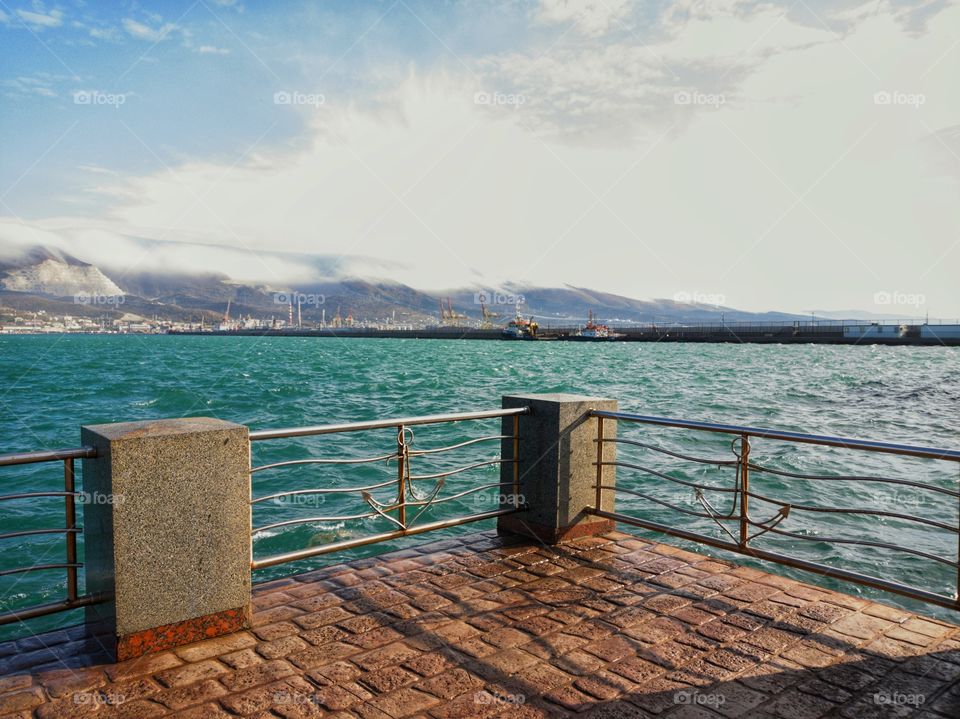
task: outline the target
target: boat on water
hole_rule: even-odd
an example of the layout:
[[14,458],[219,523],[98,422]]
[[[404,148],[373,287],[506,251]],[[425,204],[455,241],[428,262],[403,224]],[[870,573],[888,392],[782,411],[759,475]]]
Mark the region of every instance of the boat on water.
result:
[[515,316],[502,331],[503,335],[506,339],[517,339],[532,340],[537,339],[537,333],[539,326],[532,317],[529,319],[523,317],[518,303]]
[[569,338],[582,341],[605,341],[615,339],[622,336],[621,334],[611,331],[608,325],[596,323],[592,309],[590,310],[587,324],[575,335]]

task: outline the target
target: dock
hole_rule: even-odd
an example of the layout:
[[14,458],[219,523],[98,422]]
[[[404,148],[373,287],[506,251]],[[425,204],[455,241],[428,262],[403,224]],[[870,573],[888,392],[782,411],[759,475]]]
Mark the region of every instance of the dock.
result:
[[114,664],[91,651],[74,630],[61,630],[0,645],[0,717],[17,719],[91,716],[200,718],[257,717],[362,717],[366,719],[489,717],[781,718],[917,716],[932,719],[960,716],[960,627],[847,595],[616,532],[555,546],[481,532],[343,564],[255,586],[253,629]]
[[610,338],[590,339],[579,336],[579,327],[567,325],[552,326],[543,320],[537,337],[519,340],[505,336],[500,329],[480,329],[473,327],[443,327],[411,329],[370,328],[366,327],[250,329],[195,331],[176,330],[168,333],[179,335],[280,337],[426,339],[528,341],[547,340],[589,342],[702,343],[871,345],[902,346],[960,346],[960,324],[879,323],[858,321],[810,321],[786,323],[775,322],[767,323],[742,322],[681,324],[656,324],[612,326]]
[[[34,466],[30,487],[0,496],[0,502],[63,501],[65,526],[35,528],[6,523],[3,540],[49,535],[61,543],[0,567],[8,599],[23,572],[60,572],[64,581],[7,606],[0,619],[16,638],[0,644],[0,719],[283,718],[391,719],[530,718],[806,719],[890,717],[957,719],[960,711],[960,599],[959,514],[937,518],[891,511],[881,492],[893,490],[900,505],[931,491],[954,509],[960,499],[954,480],[960,450],[630,414],[614,398],[550,393],[501,396],[501,408],[298,427],[258,429],[216,418],[193,417],[82,426],[80,447],[1,455],[0,468]],[[812,474],[790,471],[791,482],[852,481],[878,488],[871,501],[838,507],[793,503],[777,497],[757,476],[786,476],[761,448],[771,442],[844,449],[875,460],[893,456],[916,464],[905,476],[828,474],[828,460]],[[707,514],[679,505],[679,518],[666,524],[648,511],[663,499],[662,482],[733,497],[734,510]],[[912,557],[917,573],[895,572],[896,563],[878,560],[870,570],[770,539],[777,534],[811,542],[884,550],[873,557]],[[730,458],[650,442],[650,428],[730,439]],[[263,535],[282,528],[360,521],[360,530],[283,544],[263,542]],[[854,512],[870,521],[855,534],[823,535],[815,516]],[[82,610],[84,624],[39,632],[32,620]],[[362,451],[336,452],[329,436],[370,438]],[[351,500],[323,510],[299,500],[332,492]],[[41,470],[60,466],[62,489],[38,484]],[[887,529],[894,520],[915,529],[902,545]],[[643,466],[653,454],[670,458],[671,474]],[[402,540],[362,559],[350,550]],[[719,484],[688,468],[713,465]],[[910,600],[911,612],[883,602],[896,595]],[[481,529],[450,536],[448,530],[470,523]],[[375,467],[372,473],[340,476],[358,465]],[[306,481],[290,470],[320,466]],[[624,451],[641,448],[648,459],[631,460]]]

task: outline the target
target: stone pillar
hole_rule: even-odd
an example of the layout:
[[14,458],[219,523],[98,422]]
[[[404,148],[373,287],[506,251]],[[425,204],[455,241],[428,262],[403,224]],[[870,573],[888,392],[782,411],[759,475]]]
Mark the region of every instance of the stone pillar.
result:
[[[585,416],[590,409],[616,411],[619,403],[615,400],[567,394],[529,394],[503,396],[503,408],[530,407],[530,413],[519,417],[519,492],[529,511],[498,518],[498,531],[516,533],[537,538],[548,543],[557,543],[583,536],[601,534],[615,529],[613,521],[586,514],[583,509],[596,505],[597,418]],[[514,482],[514,463],[503,463],[501,467],[501,482]],[[615,443],[604,443],[603,462],[614,461],[617,449]],[[603,485],[615,485],[615,466],[603,467]],[[617,421],[603,420],[604,438],[615,437]],[[614,510],[613,491],[604,491],[601,509]],[[513,435],[514,417],[504,417],[502,427],[502,435]],[[502,457],[513,457],[513,440],[503,439]],[[503,486],[502,492],[508,496],[512,489]]]
[[122,660],[246,628],[250,625],[251,574],[250,567],[250,457],[247,427],[211,418],[179,419],[86,426],[81,429],[82,443],[96,447],[97,458],[83,460],[84,542],[87,592],[110,595],[112,601],[87,608],[87,621],[92,633]]

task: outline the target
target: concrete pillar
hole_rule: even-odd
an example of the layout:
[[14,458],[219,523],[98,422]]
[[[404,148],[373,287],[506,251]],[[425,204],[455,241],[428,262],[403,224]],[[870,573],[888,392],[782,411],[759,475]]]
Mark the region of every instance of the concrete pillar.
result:
[[[615,400],[567,394],[527,394],[503,396],[503,408],[529,407],[531,412],[519,417],[519,492],[529,508],[527,512],[499,517],[497,531],[515,533],[537,538],[548,543],[557,543],[583,536],[601,534],[614,529],[614,521],[584,514],[584,508],[594,506],[596,501],[597,419],[585,415],[591,409],[616,411],[619,403]],[[513,482],[514,464],[505,462],[501,467],[501,482]],[[615,466],[603,467],[603,485],[615,485]],[[616,421],[603,420],[604,438],[616,437]],[[604,443],[603,462],[614,461],[616,447],[614,443]],[[602,509],[614,511],[614,499],[612,491],[604,491]],[[513,435],[514,417],[503,419],[502,435]],[[502,449],[503,458],[513,457],[513,441],[504,438]],[[502,493],[509,494],[511,490],[505,486]]]
[[251,584],[250,561],[250,461],[248,431],[244,426],[209,418],[180,419],[85,426],[81,432],[83,443],[96,447],[97,458],[83,460],[84,540],[87,591],[112,596],[112,602],[87,608],[87,623],[121,660],[250,627]]

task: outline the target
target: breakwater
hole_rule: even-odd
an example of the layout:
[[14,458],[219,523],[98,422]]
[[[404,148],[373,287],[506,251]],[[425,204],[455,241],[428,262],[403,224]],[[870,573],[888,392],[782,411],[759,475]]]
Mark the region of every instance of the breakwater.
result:
[[[960,324],[891,324],[860,322],[797,322],[793,323],[738,323],[683,325],[660,325],[654,324],[612,328],[610,338],[587,338],[579,335],[580,329],[574,326],[543,327],[537,337],[524,341],[648,342],[867,345],[920,346],[960,346]],[[489,340],[512,340],[499,329],[482,329],[467,327],[442,327],[415,329],[351,328],[322,328],[244,329],[201,331],[171,331],[170,334],[216,336],[266,336],[289,337],[444,339]]]

